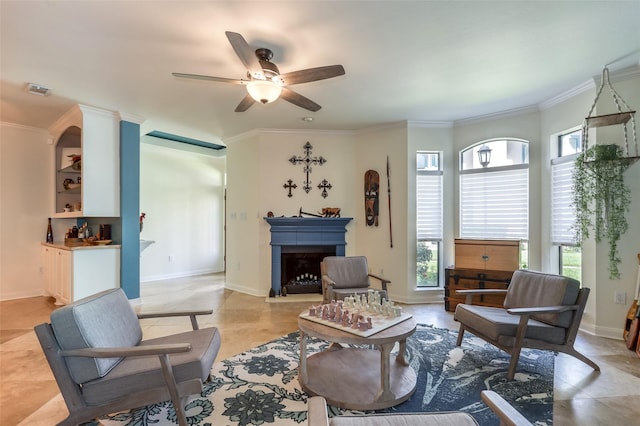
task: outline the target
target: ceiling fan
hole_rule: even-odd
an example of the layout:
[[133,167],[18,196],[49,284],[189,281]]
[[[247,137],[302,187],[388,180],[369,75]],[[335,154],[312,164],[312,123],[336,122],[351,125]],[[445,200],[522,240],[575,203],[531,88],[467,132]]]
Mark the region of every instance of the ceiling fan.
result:
[[334,65],[312,68],[280,74],[278,67],[272,62],[273,52],[266,48],[259,48],[254,51],[248,44],[242,35],[238,33],[227,31],[226,35],[236,54],[247,69],[247,79],[234,79],[202,75],[179,73],[172,73],[174,77],[214,81],[235,84],[246,85],[248,93],[236,107],[235,112],[244,112],[257,101],[264,104],[272,102],[280,97],[289,102],[300,107],[314,112],[319,110],[321,106],[308,98],[292,90],[288,86],[336,77],[346,73],[342,65]]

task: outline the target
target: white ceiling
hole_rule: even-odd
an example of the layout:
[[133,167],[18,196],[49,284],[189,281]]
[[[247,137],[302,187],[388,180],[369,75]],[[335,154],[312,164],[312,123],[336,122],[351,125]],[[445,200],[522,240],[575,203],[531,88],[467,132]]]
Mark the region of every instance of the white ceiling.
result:
[[[533,106],[587,82],[611,62],[611,71],[640,63],[640,0],[630,1],[156,1],[1,1],[0,121],[47,128],[76,102],[145,118],[144,130],[157,130],[214,142],[257,128],[352,130],[404,120],[447,122]],[[225,37],[225,31],[240,32],[252,47],[266,47],[274,51],[274,60],[281,72],[342,63],[347,75],[292,87],[324,107],[314,114],[281,100],[267,105],[254,104],[246,113],[233,112],[245,94],[243,86],[173,78],[171,71],[234,78],[244,78],[246,71]],[[51,95],[44,97],[27,94],[24,87],[28,81],[52,88]],[[310,123],[300,120],[307,115],[315,119]]]

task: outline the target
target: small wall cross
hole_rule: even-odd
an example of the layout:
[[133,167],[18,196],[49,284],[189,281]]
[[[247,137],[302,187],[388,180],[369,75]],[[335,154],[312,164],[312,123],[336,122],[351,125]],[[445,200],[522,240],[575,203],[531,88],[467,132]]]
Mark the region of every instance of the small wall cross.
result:
[[303,146],[304,150],[304,156],[292,156],[289,160],[293,165],[303,164],[303,171],[306,175],[306,179],[303,188],[307,194],[311,189],[311,183],[309,179],[309,174],[312,170],[312,165],[322,165],[328,161],[321,156],[312,158],[311,155],[312,145],[307,141],[305,145]]
[[332,186],[326,179],[322,179],[324,180],[318,185],[318,188],[322,190],[322,192],[321,194],[323,198],[325,198],[329,195],[328,194],[327,190],[332,188]]
[[294,183],[293,183],[292,179],[289,179],[285,185],[284,183],[283,187],[286,189],[288,189],[288,197],[292,197],[292,189],[298,188],[296,187],[298,186]]

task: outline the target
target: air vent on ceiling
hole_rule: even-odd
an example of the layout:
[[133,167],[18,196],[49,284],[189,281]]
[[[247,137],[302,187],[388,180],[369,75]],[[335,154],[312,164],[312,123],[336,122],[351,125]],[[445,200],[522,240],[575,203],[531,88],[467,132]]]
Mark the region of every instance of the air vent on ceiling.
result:
[[43,96],[47,96],[49,93],[50,89],[44,86],[38,84],[32,83],[27,83],[27,92],[31,94]]

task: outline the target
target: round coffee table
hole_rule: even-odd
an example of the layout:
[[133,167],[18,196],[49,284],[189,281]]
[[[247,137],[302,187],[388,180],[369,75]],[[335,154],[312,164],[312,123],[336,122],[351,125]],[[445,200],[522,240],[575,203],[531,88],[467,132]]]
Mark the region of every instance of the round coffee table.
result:
[[[299,381],[303,390],[313,396],[323,396],[330,405],[342,408],[358,410],[376,410],[390,407],[406,401],[415,391],[417,379],[416,373],[406,360],[406,338],[416,331],[416,321],[412,317],[368,337],[363,337],[316,322],[299,317],[298,322],[301,334],[300,351]],[[332,343],[328,349],[307,357],[307,342],[309,335]],[[399,353],[391,361],[391,352],[396,342],[399,342]],[[339,343],[375,347],[375,349],[363,347],[344,347]]]

